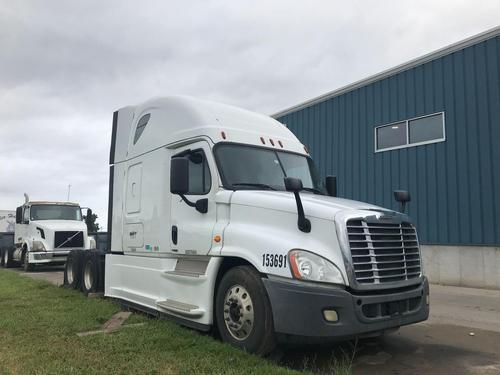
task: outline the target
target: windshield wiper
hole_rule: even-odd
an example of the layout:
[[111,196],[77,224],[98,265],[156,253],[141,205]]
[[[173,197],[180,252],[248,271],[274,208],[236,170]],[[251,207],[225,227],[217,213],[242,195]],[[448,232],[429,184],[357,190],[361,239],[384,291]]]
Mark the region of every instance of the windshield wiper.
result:
[[315,194],[324,195],[324,194],[321,190],[314,188],[303,187],[303,190],[311,192]]
[[234,183],[233,182],[232,187],[239,186],[244,186],[260,188],[268,190],[277,190],[277,189],[272,187],[272,186],[266,184],[258,183],[245,182],[241,182],[239,183]]

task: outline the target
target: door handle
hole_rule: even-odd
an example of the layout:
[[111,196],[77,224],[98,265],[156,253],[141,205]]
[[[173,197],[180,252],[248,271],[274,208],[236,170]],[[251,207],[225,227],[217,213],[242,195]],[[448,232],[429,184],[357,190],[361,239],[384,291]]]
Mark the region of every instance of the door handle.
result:
[[177,245],[178,239],[178,230],[177,226],[173,225],[171,231],[172,241],[174,245]]
[[138,233],[135,231],[131,231],[133,232],[129,232],[129,234],[131,237],[136,235]]

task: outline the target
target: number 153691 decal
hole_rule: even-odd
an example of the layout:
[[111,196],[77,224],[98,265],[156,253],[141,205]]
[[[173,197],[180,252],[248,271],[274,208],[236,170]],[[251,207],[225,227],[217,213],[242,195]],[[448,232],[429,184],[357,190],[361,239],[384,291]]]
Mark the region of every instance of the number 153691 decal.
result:
[[267,267],[286,268],[287,266],[287,257],[286,255],[278,254],[263,254],[262,257],[262,265]]

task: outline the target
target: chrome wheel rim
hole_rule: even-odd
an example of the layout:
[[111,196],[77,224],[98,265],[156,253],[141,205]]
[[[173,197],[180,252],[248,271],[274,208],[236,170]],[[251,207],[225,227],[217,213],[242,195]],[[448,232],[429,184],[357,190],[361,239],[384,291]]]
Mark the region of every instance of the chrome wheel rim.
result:
[[72,284],[74,279],[73,276],[73,266],[72,261],[68,261],[67,264],[66,269],[67,267],[67,280],[69,284]]
[[93,277],[91,269],[91,264],[90,262],[85,265],[84,276],[84,281],[86,289],[89,290],[91,289],[93,281]]
[[241,341],[247,339],[253,329],[254,321],[254,312],[253,303],[249,293],[242,285],[233,285],[226,293],[224,303],[224,318],[226,326],[232,337]]

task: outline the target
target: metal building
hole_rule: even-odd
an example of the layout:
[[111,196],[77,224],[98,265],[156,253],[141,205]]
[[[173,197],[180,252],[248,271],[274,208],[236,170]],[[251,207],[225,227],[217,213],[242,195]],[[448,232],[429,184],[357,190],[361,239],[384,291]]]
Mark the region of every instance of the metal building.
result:
[[[337,175],[339,196],[398,209],[391,192],[397,189],[409,190],[412,197],[408,212],[418,226],[420,243],[425,245],[424,257],[435,282],[480,286],[500,287],[500,26],[493,29],[355,83],[279,112],[273,116],[286,125],[307,145],[323,176]],[[467,277],[470,261],[483,268],[481,276]],[[440,269],[451,261],[450,270]]]

